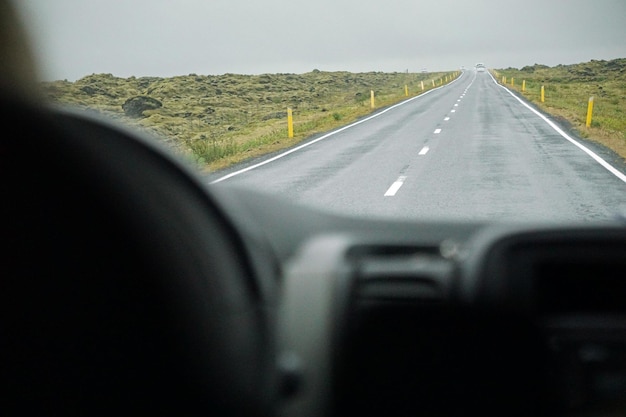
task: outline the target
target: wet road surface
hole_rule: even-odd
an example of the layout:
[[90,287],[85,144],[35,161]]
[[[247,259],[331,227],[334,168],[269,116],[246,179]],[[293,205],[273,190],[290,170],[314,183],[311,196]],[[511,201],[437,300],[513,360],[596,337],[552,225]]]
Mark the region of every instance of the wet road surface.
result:
[[241,185],[274,193],[297,202],[351,215],[376,216],[417,219],[532,220],[590,221],[612,218],[626,206],[626,177],[621,172],[624,168],[593,159],[599,150],[566,132],[560,133],[548,118],[543,117],[495,81],[488,72],[478,73],[467,71],[453,83],[395,106],[340,131],[320,136],[286,154],[275,155],[259,165],[259,161],[211,175],[208,179],[215,186]]

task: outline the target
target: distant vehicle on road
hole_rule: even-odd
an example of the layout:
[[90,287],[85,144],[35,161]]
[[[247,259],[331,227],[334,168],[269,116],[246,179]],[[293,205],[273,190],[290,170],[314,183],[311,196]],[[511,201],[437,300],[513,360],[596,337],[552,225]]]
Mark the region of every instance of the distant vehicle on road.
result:
[[475,66],[476,71],[479,72],[483,72],[485,71],[485,67],[483,63],[477,63]]

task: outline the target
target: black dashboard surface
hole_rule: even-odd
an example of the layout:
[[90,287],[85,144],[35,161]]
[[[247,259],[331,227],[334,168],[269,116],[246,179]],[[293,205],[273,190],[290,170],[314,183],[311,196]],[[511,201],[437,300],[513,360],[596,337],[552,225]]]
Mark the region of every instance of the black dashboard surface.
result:
[[405,221],[340,217],[256,192],[222,186],[212,189],[218,201],[253,246],[250,250],[272,255],[276,280],[280,282],[278,326],[278,358],[292,358],[283,372],[291,387],[281,413],[285,415],[414,415],[421,412],[437,415],[461,415],[479,410],[488,414],[529,415],[608,415],[625,410],[626,390],[626,231],[621,223],[563,224]]

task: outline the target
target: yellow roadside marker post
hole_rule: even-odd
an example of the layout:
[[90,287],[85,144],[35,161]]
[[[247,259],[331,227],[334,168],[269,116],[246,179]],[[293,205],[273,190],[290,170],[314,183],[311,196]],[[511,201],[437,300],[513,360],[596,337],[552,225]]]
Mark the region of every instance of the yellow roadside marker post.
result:
[[586,122],[586,127],[591,127],[592,118],[593,108],[594,98],[593,96],[589,98],[588,105],[587,115]]
[[288,136],[290,139],[294,137],[293,120],[293,116],[291,107],[287,109],[288,119]]

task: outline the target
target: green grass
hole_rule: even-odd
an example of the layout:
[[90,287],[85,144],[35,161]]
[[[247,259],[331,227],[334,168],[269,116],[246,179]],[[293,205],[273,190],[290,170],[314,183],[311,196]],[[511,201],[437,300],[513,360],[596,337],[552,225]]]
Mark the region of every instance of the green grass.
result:
[[[439,80],[448,76],[450,82],[452,73],[393,73],[371,72],[367,73],[325,72],[315,70],[304,74],[274,74],[252,75],[227,74],[215,76],[207,76],[192,74],[170,78],[142,77],[119,78],[109,74],[94,74],[73,82],[61,81],[42,83],[44,94],[52,101],[97,111],[122,122],[155,134],[179,153],[203,169],[221,169],[244,160],[291,146],[314,134],[327,131],[349,123],[372,112],[370,104],[370,91],[374,90],[376,109],[405,100],[405,85],[411,96],[422,93],[421,82],[424,82],[425,91],[432,89],[432,79],[439,85]],[[141,117],[135,118],[126,116],[121,106],[129,99],[138,96],[146,96],[160,101],[163,107],[144,111]],[[287,108],[293,108],[294,126],[294,138],[287,138]]]
[[[493,71],[497,80],[502,82],[502,76],[506,77],[508,87],[512,87],[545,111],[570,123],[580,136],[594,140],[608,147],[626,159],[626,57],[609,61],[597,60],[578,64],[549,67],[537,64],[519,69],[510,68]],[[589,97],[594,97],[592,125],[587,128],[586,121]],[[541,102],[540,93],[543,84],[545,92],[545,102]],[[525,79],[527,88],[522,92],[522,83]],[[511,78],[515,79],[515,86],[511,86]]]

